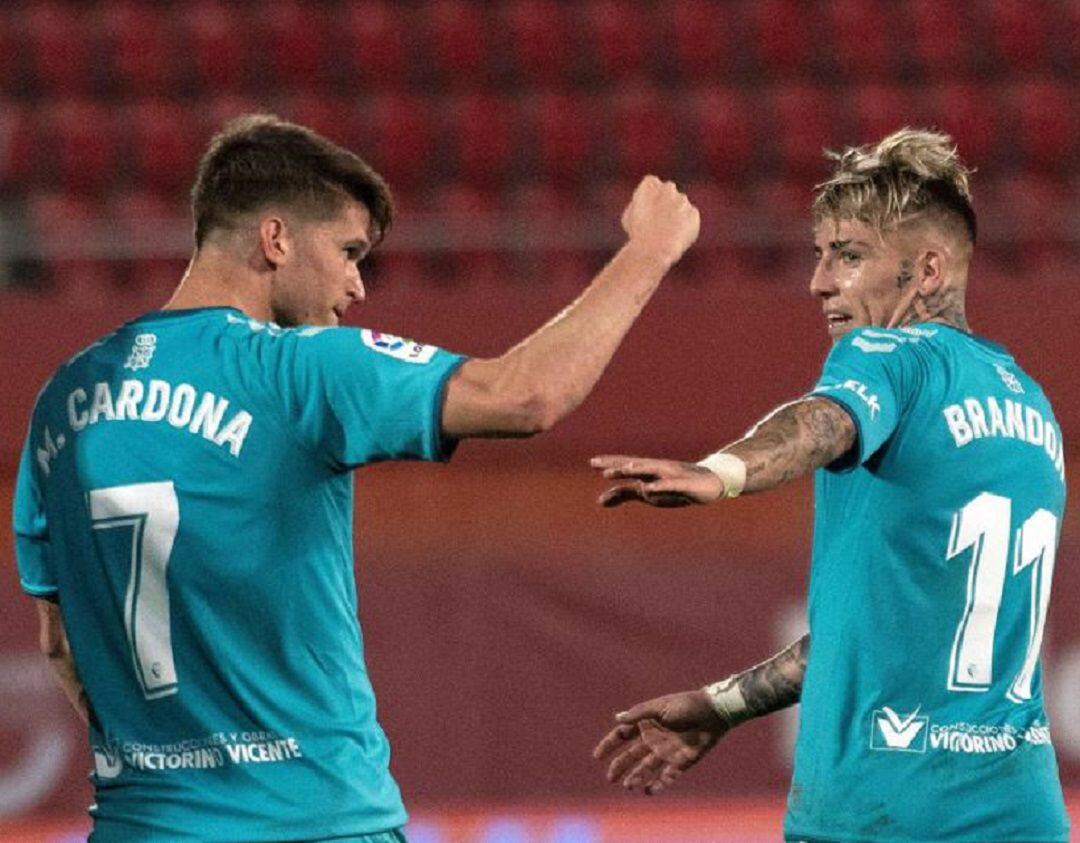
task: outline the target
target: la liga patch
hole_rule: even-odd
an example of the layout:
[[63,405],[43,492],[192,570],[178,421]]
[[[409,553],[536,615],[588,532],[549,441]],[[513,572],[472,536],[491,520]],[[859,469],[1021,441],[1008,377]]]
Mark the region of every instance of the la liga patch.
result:
[[433,357],[438,349],[434,346],[421,344],[409,339],[368,329],[361,329],[361,338],[364,344],[376,352],[410,363],[419,364],[427,364]]

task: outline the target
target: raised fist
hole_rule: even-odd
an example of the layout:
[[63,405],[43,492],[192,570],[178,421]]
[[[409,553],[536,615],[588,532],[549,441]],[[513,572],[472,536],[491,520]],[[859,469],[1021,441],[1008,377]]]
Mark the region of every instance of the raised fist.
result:
[[678,190],[673,182],[664,182],[652,175],[647,175],[639,184],[622,216],[622,225],[631,242],[644,248],[670,265],[675,263],[694,242],[698,236],[700,224],[699,212],[686,196]]

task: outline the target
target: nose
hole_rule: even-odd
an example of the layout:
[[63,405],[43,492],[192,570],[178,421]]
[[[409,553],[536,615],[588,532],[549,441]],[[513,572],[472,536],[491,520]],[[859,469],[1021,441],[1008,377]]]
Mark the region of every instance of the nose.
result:
[[830,268],[828,264],[827,256],[823,256],[815,265],[810,284],[810,291],[813,296],[824,299],[836,294],[838,290]]
[[347,292],[348,297],[352,303],[360,303],[364,301],[366,297],[366,292],[359,268],[357,268],[353,282]]

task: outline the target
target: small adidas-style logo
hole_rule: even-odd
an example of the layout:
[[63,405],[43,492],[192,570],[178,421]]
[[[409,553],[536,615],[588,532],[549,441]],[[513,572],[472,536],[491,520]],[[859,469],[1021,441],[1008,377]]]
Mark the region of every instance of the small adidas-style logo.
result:
[[870,748],[875,750],[923,753],[926,752],[929,717],[919,716],[921,706],[909,714],[902,716],[889,707],[885,706],[873,712],[871,728]]

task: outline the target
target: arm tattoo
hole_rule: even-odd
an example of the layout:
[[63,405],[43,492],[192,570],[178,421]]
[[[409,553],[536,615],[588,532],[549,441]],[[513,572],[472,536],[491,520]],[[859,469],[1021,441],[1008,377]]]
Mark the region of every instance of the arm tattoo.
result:
[[809,653],[809,634],[806,634],[787,648],[766,661],[739,674],[737,680],[747,706],[753,717],[758,717],[790,706],[799,701]]
[[850,415],[837,404],[827,399],[811,397],[782,406],[756,425],[745,437],[724,450],[742,459],[747,464],[747,481],[743,492],[753,492],[766,490],[834,461],[845,454],[855,443],[856,429]]

